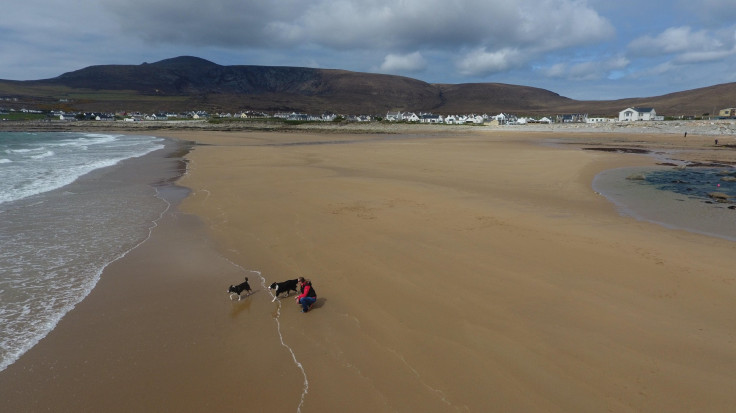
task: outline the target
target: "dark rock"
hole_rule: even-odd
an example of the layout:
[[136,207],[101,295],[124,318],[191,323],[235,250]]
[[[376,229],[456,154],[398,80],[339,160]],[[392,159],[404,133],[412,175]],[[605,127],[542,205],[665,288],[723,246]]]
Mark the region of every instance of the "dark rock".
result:
[[711,192],[707,194],[710,198],[715,200],[718,202],[727,202],[730,196],[726,194],[721,192]]

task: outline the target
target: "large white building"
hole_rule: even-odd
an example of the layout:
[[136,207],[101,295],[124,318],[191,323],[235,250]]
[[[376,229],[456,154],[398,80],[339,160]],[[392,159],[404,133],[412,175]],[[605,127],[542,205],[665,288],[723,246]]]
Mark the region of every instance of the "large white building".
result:
[[656,112],[654,108],[648,107],[635,107],[625,109],[619,113],[619,121],[626,121],[655,120],[656,116]]

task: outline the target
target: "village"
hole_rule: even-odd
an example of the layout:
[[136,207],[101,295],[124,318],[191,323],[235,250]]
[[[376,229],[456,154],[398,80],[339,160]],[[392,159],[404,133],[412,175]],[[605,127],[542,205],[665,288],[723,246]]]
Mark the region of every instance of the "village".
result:
[[[35,109],[10,109],[0,107],[0,120],[21,119],[32,116],[37,120],[41,119],[63,121],[121,121],[126,122],[184,120],[219,120],[276,119],[289,122],[375,122],[459,125],[510,125],[575,123],[592,124],[621,122],[654,121],[670,120],[656,113],[653,107],[629,107],[620,111],[617,117],[594,117],[584,113],[561,114],[537,117],[516,115],[508,113],[500,113],[496,115],[480,114],[453,114],[445,115],[421,112],[403,111],[389,111],[384,115],[340,115],[333,113],[324,113],[319,115],[297,112],[282,112],[268,113],[261,111],[246,110],[234,113],[224,112],[211,114],[206,111],[167,112],[147,113],[122,111],[113,113],[97,112],[70,112],[59,110],[44,111]],[[736,108],[724,108],[717,113],[707,119],[736,119]],[[694,120],[695,116],[681,116],[671,120]]]

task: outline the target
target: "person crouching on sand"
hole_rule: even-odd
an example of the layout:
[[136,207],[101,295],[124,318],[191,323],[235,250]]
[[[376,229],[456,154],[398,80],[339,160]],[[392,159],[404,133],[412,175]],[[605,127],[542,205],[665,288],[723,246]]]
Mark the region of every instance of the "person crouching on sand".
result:
[[316,297],[317,298],[315,289],[313,288],[310,280],[306,280],[302,277],[298,277],[298,282],[300,286],[300,294],[296,298],[296,302],[302,305],[302,309],[301,312],[305,313],[309,311],[309,310],[316,301]]

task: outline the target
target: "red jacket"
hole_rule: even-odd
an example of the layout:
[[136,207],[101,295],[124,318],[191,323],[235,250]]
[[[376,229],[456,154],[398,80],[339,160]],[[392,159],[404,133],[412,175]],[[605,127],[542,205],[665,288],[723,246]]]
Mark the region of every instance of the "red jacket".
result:
[[311,284],[305,284],[303,290],[303,291],[297,298],[299,301],[301,298],[308,297],[315,297],[316,299],[316,293],[314,289],[312,288]]

